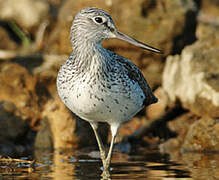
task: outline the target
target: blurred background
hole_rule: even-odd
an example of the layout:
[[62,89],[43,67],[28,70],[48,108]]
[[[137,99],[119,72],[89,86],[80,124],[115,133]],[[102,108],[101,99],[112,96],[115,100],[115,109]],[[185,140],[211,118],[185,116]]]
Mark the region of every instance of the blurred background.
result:
[[[199,165],[203,168],[209,167],[215,170],[207,171],[206,177],[219,176],[219,160],[218,156],[219,150],[219,8],[219,0],[91,0],[0,0],[0,157],[32,157],[36,149],[46,149],[50,151],[61,149],[69,149],[77,151],[82,149],[86,152],[96,148],[96,142],[95,137],[88,123],[77,118],[66,108],[57,95],[56,86],[56,78],[58,70],[68,57],[71,52],[71,44],[69,38],[70,29],[73,18],[79,10],[85,7],[92,6],[103,9],[110,14],[119,30],[139,40],[164,51],[164,55],[158,55],[135,47],[119,40],[107,40],[103,42],[103,46],[133,61],[141,70],[158,98],[159,102],[143,110],[131,121],[122,125],[118,133],[116,149],[121,153],[132,154],[141,149],[155,150],[160,153],[168,153],[172,160],[179,161],[189,166]],[[105,125],[101,125],[100,133],[105,143],[109,143],[111,135],[106,133],[109,128]],[[191,154],[184,156],[182,152],[200,153],[191,160]],[[205,156],[206,152],[214,157]],[[197,176],[202,170],[195,172]]]

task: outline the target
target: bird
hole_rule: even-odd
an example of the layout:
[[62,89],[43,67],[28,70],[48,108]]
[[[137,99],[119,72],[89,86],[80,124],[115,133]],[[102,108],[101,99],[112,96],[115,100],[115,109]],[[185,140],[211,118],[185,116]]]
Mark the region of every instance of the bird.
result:
[[[102,161],[104,170],[109,170],[110,166],[113,148],[117,132],[121,124],[129,120],[143,108],[158,101],[140,70],[132,61],[113,52],[104,48],[101,44],[102,41],[106,39],[117,39],[125,41],[135,46],[157,53],[162,53],[162,51],[141,42],[119,31],[116,27],[111,17],[108,13],[101,9],[93,7],[88,7],[80,10],[76,15],[73,20],[70,32],[70,39],[72,47],[72,52],[69,57],[60,68],[56,80],[58,94],[65,105],[75,114],[82,119],[89,122],[95,134],[100,153],[100,157]],[[101,122],[107,123],[110,127],[112,137],[108,153],[106,153],[102,140],[97,131],[99,121]]]

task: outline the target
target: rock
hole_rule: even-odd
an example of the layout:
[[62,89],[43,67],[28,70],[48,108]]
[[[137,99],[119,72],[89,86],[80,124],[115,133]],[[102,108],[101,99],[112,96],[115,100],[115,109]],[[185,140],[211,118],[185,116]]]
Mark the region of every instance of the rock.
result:
[[[44,107],[42,113],[42,118],[43,120],[41,124],[40,129],[38,132],[37,137],[35,143],[35,147],[41,148],[44,147],[57,149],[60,148],[70,148],[74,146],[74,145],[77,146],[77,140],[74,136],[75,126],[75,122],[73,119],[71,114],[66,108],[59,98],[57,97],[56,99],[52,99],[47,102]],[[44,140],[41,139],[44,138]]]
[[196,32],[196,35],[199,40],[205,41],[210,40],[210,42],[213,40],[216,44],[214,45],[218,45],[219,38],[218,27],[217,27],[219,24],[219,4],[217,0],[206,0],[208,1],[203,1],[202,4],[200,11],[197,18],[198,24]]
[[219,131],[219,121],[218,119],[206,118],[202,118],[197,121],[194,122],[189,128],[189,130],[185,138],[185,140],[182,146],[183,149],[187,151],[195,151],[214,152],[218,152],[219,150],[219,135],[218,137]]
[[176,137],[175,138],[171,138],[166,141],[160,145],[160,150],[163,152],[172,152],[176,150],[180,150],[182,147],[183,142],[185,141],[185,137],[187,134],[190,127],[197,119],[198,118],[194,115],[190,113],[186,113],[168,122],[168,127],[169,127],[171,131],[176,133]]
[[[58,70],[64,62],[66,59],[67,61],[68,56],[64,55],[50,55],[46,54],[42,56],[42,60],[43,59],[41,64],[33,69],[32,73],[36,76],[38,81],[41,86],[39,89],[40,89],[43,91],[40,95],[39,94],[40,98],[44,98],[45,101],[48,101],[48,98],[52,96],[54,99],[57,94],[56,83],[56,79],[58,72]],[[45,95],[46,90],[47,92]],[[43,89],[42,87],[43,85]],[[44,88],[45,90],[43,90]],[[49,95],[46,95],[47,94]]]
[[205,0],[207,1],[202,1],[202,3],[200,11],[198,17],[198,22],[201,23],[202,23],[214,26],[218,26],[219,24],[219,5],[218,0]]
[[0,153],[9,155],[13,156],[17,155],[21,156],[22,154],[27,153],[30,149],[33,143],[35,135],[34,134],[33,129],[36,129],[37,125],[37,122],[40,118],[40,113],[39,104],[38,98],[36,94],[36,78],[31,75],[25,68],[17,64],[8,62],[5,62],[0,64],[0,101],[3,102],[0,107]]
[[8,141],[4,141],[0,139],[0,154],[3,156],[11,156],[15,155],[15,150],[16,148],[14,144]]
[[42,149],[53,150],[54,146],[54,144],[56,144],[53,140],[51,129],[50,125],[47,118],[43,118],[45,119],[42,119],[40,123],[40,127],[37,133],[35,140],[34,147],[38,149]]
[[219,123],[218,119],[207,118],[207,117],[200,118],[189,112],[188,112],[176,118],[172,121],[168,122],[168,127],[169,127],[171,131],[176,132],[177,136],[174,138],[172,138],[160,145],[160,150],[163,152],[172,152],[176,150],[179,152],[179,150],[183,151],[214,152],[218,152],[219,150],[219,135],[218,137],[219,129]]
[[173,161],[178,162],[181,164],[183,164],[187,167],[189,172],[189,176],[193,178],[193,179],[204,180],[214,180],[218,179],[219,175],[219,165],[218,167],[219,158],[218,154],[208,154],[208,155],[204,153],[184,153],[175,158],[177,158],[178,159],[173,158],[172,157]]
[[10,38],[8,33],[7,32],[4,28],[0,27],[0,49],[3,50],[1,49],[9,50],[13,50],[17,48],[17,46],[15,42],[10,39],[12,38]]
[[27,123],[18,116],[16,115],[21,114],[13,103],[4,101],[5,102],[0,102],[0,139],[11,141],[15,141],[18,138],[24,135],[28,128]]
[[210,1],[204,1],[198,16],[198,24],[196,30],[196,37],[198,40],[193,44],[184,48],[181,55],[169,56],[167,59],[163,74],[162,81],[164,91],[167,93],[170,103],[172,104],[180,102],[184,108],[189,110],[190,112],[179,117],[167,123],[171,130],[177,132],[177,137],[169,140],[162,145],[161,144],[161,149],[165,151],[166,150],[170,152],[175,149],[190,151],[210,152],[219,150],[218,128],[219,106],[219,53],[218,55],[219,47],[219,35],[217,25],[218,23],[217,19],[219,12],[216,2]]
[[0,18],[1,20],[14,21],[20,26],[27,29],[31,28],[40,24],[43,18],[46,18],[44,17],[48,16],[49,9],[49,5],[46,1],[40,0],[18,0],[20,1],[15,0],[11,0],[7,1],[3,0],[0,0]]
[[[201,24],[198,28],[197,32],[199,40],[193,44],[184,48],[181,55],[168,56],[164,70],[163,75],[163,87],[172,102],[176,102],[178,100],[181,102],[184,108],[188,109],[195,114],[201,116],[215,117],[219,117],[219,55],[219,33],[212,27],[207,27]],[[202,31],[207,31],[208,36],[202,36]]]
[[36,122],[36,121],[40,119],[40,112],[38,98],[36,94],[36,77],[34,77],[23,67],[17,64],[13,63],[5,62],[6,63],[1,63],[0,70],[0,101],[7,101],[13,103],[20,112],[19,117],[20,118],[24,120],[30,120],[30,122],[34,127]]
[[[39,130],[36,138],[35,147],[42,148],[52,148],[56,149],[63,148],[67,148],[88,147],[94,145],[96,146],[96,140],[92,129],[89,123],[73,115],[61,101],[56,93],[56,96],[48,101],[45,105],[42,114],[43,121]],[[105,126],[101,126],[99,133],[103,141],[106,142],[107,137],[109,133],[104,133],[109,130]]]
[[[183,177],[182,179],[192,179],[190,178],[197,180],[217,180],[219,176],[219,158],[218,153],[194,153],[190,152],[184,153],[179,151],[175,151],[171,150],[172,151],[168,153],[168,158],[171,162],[176,163],[178,167],[183,168],[183,172],[185,176],[185,173],[187,177]],[[177,179],[179,178],[174,178]]]
[[0,154],[3,155],[9,156],[20,155],[27,149],[26,145],[22,144],[21,140],[18,139],[22,139],[23,142],[24,141],[29,142],[27,137],[26,136],[27,132],[28,134],[29,128],[27,122],[22,119],[19,117],[21,113],[12,102],[2,101],[0,103]]
[[158,102],[147,107],[146,110],[146,114],[147,118],[151,120],[156,119],[157,119],[163,115],[166,111],[169,105],[169,101],[168,97],[166,93],[162,88],[163,87],[160,87],[154,91],[155,96],[158,98]]
[[[132,134],[141,127],[147,123],[147,119],[144,117],[142,117],[138,116],[140,117],[135,117],[131,120],[123,124],[122,123],[118,131],[116,138],[116,143],[118,143],[125,139],[126,138],[130,135]],[[109,136],[108,142],[112,141],[111,140],[111,136]]]

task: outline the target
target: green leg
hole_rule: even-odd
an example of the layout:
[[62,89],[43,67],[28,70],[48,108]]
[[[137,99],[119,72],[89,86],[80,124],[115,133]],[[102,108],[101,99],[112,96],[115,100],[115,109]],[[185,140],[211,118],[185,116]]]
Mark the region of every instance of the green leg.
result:
[[100,152],[100,156],[102,160],[103,164],[104,163],[106,158],[106,154],[105,151],[104,146],[100,137],[97,131],[98,125],[97,123],[92,123],[90,122],[91,127],[92,127],[95,134],[96,138],[99,148]]

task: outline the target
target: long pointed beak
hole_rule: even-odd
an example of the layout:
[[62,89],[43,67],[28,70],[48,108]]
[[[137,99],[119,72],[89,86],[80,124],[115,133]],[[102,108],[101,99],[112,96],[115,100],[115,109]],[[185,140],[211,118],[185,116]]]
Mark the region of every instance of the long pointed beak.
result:
[[160,50],[150,46],[141,42],[140,42],[133,38],[117,30],[114,31],[115,38],[125,41],[138,47],[140,47],[147,50],[158,53],[162,54],[163,52]]

